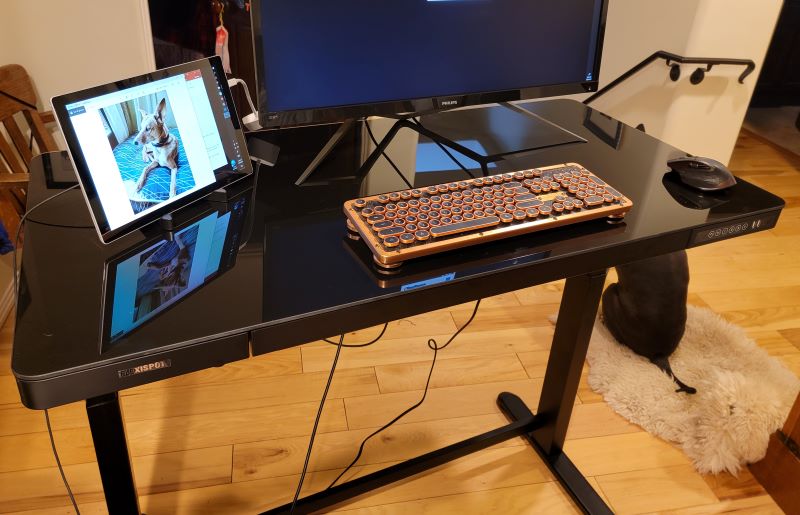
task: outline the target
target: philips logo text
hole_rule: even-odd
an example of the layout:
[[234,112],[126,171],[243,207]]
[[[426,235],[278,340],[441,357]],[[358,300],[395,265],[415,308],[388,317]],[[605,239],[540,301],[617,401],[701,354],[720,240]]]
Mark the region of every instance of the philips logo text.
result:
[[127,369],[118,370],[118,378],[124,378],[144,373],[171,367],[171,359],[166,359]]

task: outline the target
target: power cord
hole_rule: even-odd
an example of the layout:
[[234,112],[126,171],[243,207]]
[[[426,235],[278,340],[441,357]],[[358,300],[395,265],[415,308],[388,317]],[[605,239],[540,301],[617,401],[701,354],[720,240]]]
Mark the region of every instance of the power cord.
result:
[[[388,322],[384,324],[384,325],[377,337],[370,341],[365,343],[355,344],[342,344],[341,343],[342,347],[351,348],[357,348],[366,347],[375,343],[383,336],[386,331],[388,327]],[[337,343],[325,338],[321,340],[332,345],[338,345]]]
[[[20,219],[19,225],[16,232],[12,260],[12,265],[14,289],[14,298],[15,304],[18,297],[19,290],[17,266],[17,255],[21,231],[25,221],[30,214],[39,207],[61,195],[78,187],[80,185],[76,184],[43,200],[38,203],[24,213]],[[44,410],[47,428],[55,460],[63,482],[76,513],[80,515],[80,511],[67,479],[56,448],[48,410]]]
[[304,481],[313,447],[313,445],[325,402],[330,388],[338,360],[343,346],[344,334],[342,334],[338,343],[336,352],[318,410],[310,437],[309,443],[303,467],[298,484],[290,509],[290,513],[294,512]]
[[[400,178],[402,179],[409,189],[413,189],[413,187],[402,173],[398,167],[388,155],[385,151],[382,151],[382,155],[392,167]],[[363,124],[366,126],[369,136],[376,148],[380,145],[379,144],[373,133],[368,120]]]
[[53,452],[61,477],[77,515],[80,515],[80,511],[72,491],[66,478],[56,447],[48,411],[46,408],[44,411],[50,441]]
[[428,347],[435,352],[433,357],[422,396],[419,401],[398,415],[389,422],[366,437],[361,443],[358,451],[355,457],[352,461],[333,481],[325,490],[332,488],[358,461],[361,457],[366,444],[369,440],[394,424],[408,414],[423,404],[426,398],[439,351],[444,349],[451,344],[454,339],[472,322],[477,313],[481,300],[480,298],[476,303],[473,312],[469,318],[449,339],[445,344],[439,347],[435,339],[430,338],[427,343]]

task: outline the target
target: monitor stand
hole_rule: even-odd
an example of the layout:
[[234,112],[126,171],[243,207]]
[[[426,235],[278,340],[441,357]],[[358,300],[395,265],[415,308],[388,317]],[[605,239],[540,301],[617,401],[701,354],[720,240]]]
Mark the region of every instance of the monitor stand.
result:
[[355,119],[349,119],[344,121],[304,171],[294,184],[301,187],[319,166],[328,156],[348,131],[352,128],[356,121]]
[[[455,111],[441,111],[430,114],[401,116],[394,124],[361,166],[354,178],[359,181],[363,180],[400,130],[404,128],[412,130],[428,138],[439,145],[449,155],[448,148],[478,163],[484,176],[490,175],[489,165],[513,155],[569,144],[586,143],[585,139],[529,111],[509,103],[503,103],[493,106]],[[302,186],[344,136],[357,120],[349,120],[343,123],[294,184]],[[473,150],[475,143],[483,149],[484,153]]]

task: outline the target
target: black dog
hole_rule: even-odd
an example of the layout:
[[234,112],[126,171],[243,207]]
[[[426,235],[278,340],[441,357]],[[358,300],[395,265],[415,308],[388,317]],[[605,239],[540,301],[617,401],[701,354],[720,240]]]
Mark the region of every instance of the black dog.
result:
[[605,324],[611,333],[619,342],[648,359],[671,377],[680,388],[676,392],[696,393],[696,389],[686,385],[677,378],[672,371],[668,359],[677,347],[684,333],[687,315],[686,307],[689,277],[688,262],[686,252],[680,251],[615,267],[620,281],[609,286],[602,295],[602,311]]

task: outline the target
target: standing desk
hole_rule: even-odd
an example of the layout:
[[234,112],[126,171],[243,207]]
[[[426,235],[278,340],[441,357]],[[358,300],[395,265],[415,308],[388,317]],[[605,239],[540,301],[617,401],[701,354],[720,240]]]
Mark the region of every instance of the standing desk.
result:
[[[351,132],[303,187],[292,184],[336,127],[322,126],[267,132],[259,136],[282,148],[276,167],[260,169],[257,180],[230,194],[247,200],[248,210],[225,270],[134,330],[109,342],[103,334],[109,307],[107,267],[162,237],[157,223],[105,247],[100,243],[79,190],[68,192],[35,210],[26,226],[12,363],[23,404],[32,409],[44,409],[84,399],[108,508],[111,513],[139,513],[118,394],[120,390],[410,316],[566,277],[566,281],[539,404],[534,411],[513,394],[499,392],[498,403],[510,424],[299,500],[297,512],[318,510],[516,436],[526,438],[584,512],[611,512],[562,449],[608,267],[774,227],[784,203],[781,199],[745,181],[722,193],[701,195],[677,182],[665,163],[686,153],[572,100],[523,103],[517,107],[569,130],[585,141],[511,155],[491,167],[490,174],[567,162],[580,162],[635,202],[622,224],[592,221],[495,242],[409,262],[389,276],[376,270],[364,244],[347,239],[341,204],[348,199],[404,187],[389,171],[374,168],[363,182],[356,173],[365,156],[361,131]],[[416,187],[464,179],[465,172],[447,161],[426,162],[420,156],[430,156],[431,142],[421,139],[404,150],[389,147],[397,161],[413,164],[411,179]],[[41,155],[33,165],[28,204],[33,205],[69,185],[69,161],[63,153]],[[231,205],[201,201],[176,214],[176,222],[195,220],[213,210],[224,215]],[[473,112],[466,118],[481,147],[491,148],[496,127]]]

